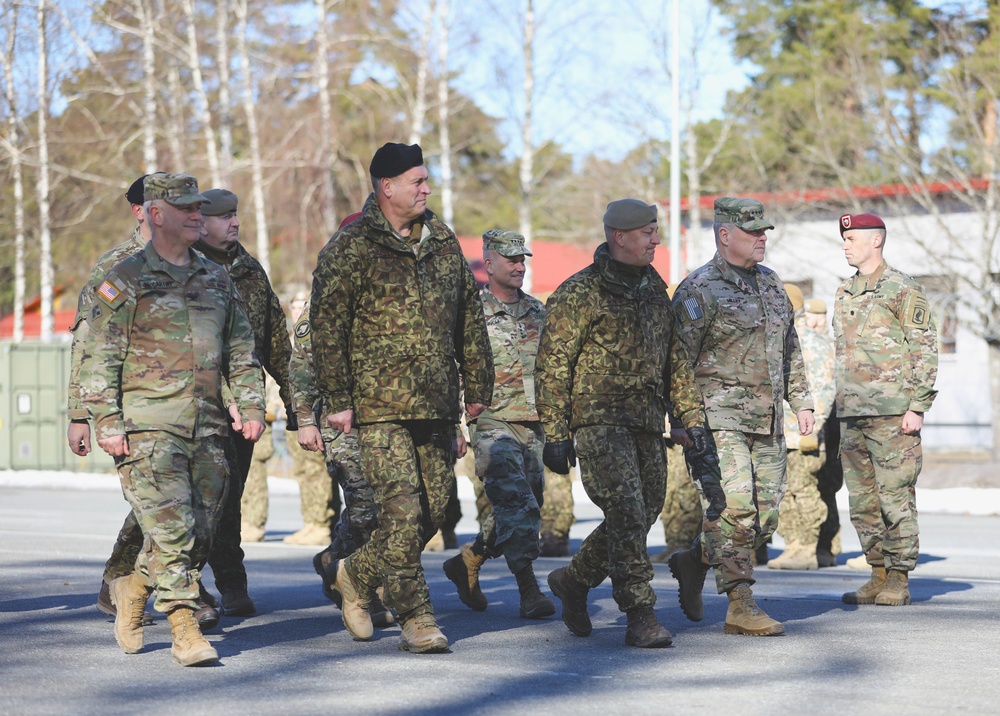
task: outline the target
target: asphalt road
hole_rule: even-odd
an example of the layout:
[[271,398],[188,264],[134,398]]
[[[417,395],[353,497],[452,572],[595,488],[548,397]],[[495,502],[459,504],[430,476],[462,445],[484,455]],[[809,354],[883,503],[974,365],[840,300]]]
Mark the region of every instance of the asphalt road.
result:
[[[642,650],[624,646],[625,619],[613,602],[609,581],[591,592],[592,637],[575,638],[557,618],[533,622],[518,618],[516,585],[502,560],[491,560],[482,571],[482,584],[491,606],[482,614],[463,607],[440,567],[453,552],[425,554],[424,562],[439,623],[453,645],[450,654],[414,655],[398,651],[398,628],[381,631],[368,644],[351,641],[337,609],[324,598],[310,563],[316,548],[285,545],[279,539],[300,526],[297,496],[273,496],[267,542],[245,546],[257,616],[227,619],[208,637],[222,656],[220,666],[184,669],[171,661],[169,628],[162,614],[146,632],[146,649],[139,655],[124,655],[115,643],[110,622],[93,607],[103,565],[127,507],[117,491],[0,487],[0,714],[132,714],[147,712],[186,714],[661,714],[668,713],[811,714],[993,714],[1000,694],[1000,518],[922,514],[922,560],[910,583],[914,604],[904,608],[844,606],[839,595],[862,584],[866,577],[843,566],[811,573],[760,569],[755,592],[763,609],[786,624],[786,636],[773,638],[726,636],[722,631],[727,600],[707,584],[705,621],[687,622],[676,605],[676,584],[665,565],[656,565],[657,614],[676,637],[670,649]],[[573,537],[583,536],[599,519],[592,506],[580,505]],[[540,579],[567,560],[541,558],[535,567]],[[857,542],[848,534],[842,559],[857,553]],[[458,530],[470,539],[476,523],[466,518]]]

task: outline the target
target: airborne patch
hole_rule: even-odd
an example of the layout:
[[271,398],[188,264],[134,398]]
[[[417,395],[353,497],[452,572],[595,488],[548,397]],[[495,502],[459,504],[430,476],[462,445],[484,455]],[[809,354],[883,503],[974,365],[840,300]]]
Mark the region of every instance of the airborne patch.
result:
[[703,316],[702,311],[697,301],[693,296],[684,300],[682,304],[686,310],[691,321],[695,321],[700,320]]
[[295,325],[294,332],[296,337],[300,339],[306,337],[310,332],[310,325],[309,321],[301,321]]
[[908,301],[904,315],[905,326],[910,327],[923,329],[929,327],[930,317],[930,311],[926,297],[921,294],[913,294]]

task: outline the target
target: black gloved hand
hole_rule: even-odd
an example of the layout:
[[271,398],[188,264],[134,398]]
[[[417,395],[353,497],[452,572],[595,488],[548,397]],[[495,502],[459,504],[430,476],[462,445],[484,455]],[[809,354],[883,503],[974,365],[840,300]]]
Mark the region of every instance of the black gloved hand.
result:
[[704,426],[696,426],[691,428],[687,428],[686,431],[693,444],[690,448],[687,448],[685,452],[693,459],[702,459],[710,454],[715,454],[717,459],[717,451],[713,436]]
[[710,505],[705,513],[709,520],[714,522],[720,518],[727,505],[726,495],[721,485],[721,475],[718,471],[718,463],[717,457],[714,464],[716,471],[714,475],[704,473],[701,479],[702,489],[705,496]]
[[686,430],[694,445],[685,449],[685,456],[692,478],[700,483],[705,497],[709,504],[705,514],[710,521],[717,521],[727,505],[725,493],[721,485],[721,473],[716,445],[712,433],[700,425]]
[[555,442],[546,442],[543,448],[543,464],[548,468],[554,472],[561,475],[565,475],[569,474],[570,468],[576,464],[576,456],[572,440],[564,440]]
[[298,427],[297,416],[294,411],[290,410],[290,406],[286,406],[286,424],[285,431],[295,432],[298,431]]

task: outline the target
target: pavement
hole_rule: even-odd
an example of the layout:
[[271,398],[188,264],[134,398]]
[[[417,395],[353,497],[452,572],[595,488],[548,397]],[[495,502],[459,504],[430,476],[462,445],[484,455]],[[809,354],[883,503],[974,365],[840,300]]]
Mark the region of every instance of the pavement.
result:
[[[647,650],[624,647],[625,616],[616,609],[609,581],[589,593],[594,632],[589,638],[575,637],[557,617],[537,622],[518,618],[517,586],[502,560],[490,560],[482,570],[482,586],[491,604],[485,613],[472,612],[461,604],[440,565],[456,552],[425,553],[423,561],[439,623],[452,644],[450,654],[414,655],[398,651],[399,628],[382,630],[368,643],[352,641],[335,606],[324,598],[310,560],[318,548],[286,545],[280,539],[301,526],[297,493],[273,490],[267,540],[244,546],[256,616],[226,619],[207,636],[222,656],[219,666],[184,669],[171,661],[169,628],[162,614],[146,632],[146,648],[138,655],[126,655],[116,646],[110,621],[93,607],[104,563],[127,507],[109,480],[81,489],[54,480],[0,481],[0,714],[131,714],[152,710],[196,714],[649,714],[735,711],[741,714],[995,714],[1000,692],[1000,516],[921,511],[922,559],[911,580],[912,606],[899,608],[843,605],[840,595],[861,585],[867,577],[842,565],[859,550],[847,520],[841,566],[812,572],[759,569],[754,590],[761,607],[786,625],[786,636],[762,638],[723,635],[726,597],[716,594],[710,575],[705,591],[706,617],[700,624],[687,621],[676,604],[676,584],[665,565],[655,565],[658,618],[675,634],[672,648]],[[585,500],[578,500],[573,547],[600,521],[600,513]],[[540,580],[568,559],[539,559],[535,566]],[[477,524],[468,516],[459,524],[460,539],[472,539]],[[664,543],[658,522],[649,535],[651,553]],[[463,491],[465,516],[476,514],[468,494]]]

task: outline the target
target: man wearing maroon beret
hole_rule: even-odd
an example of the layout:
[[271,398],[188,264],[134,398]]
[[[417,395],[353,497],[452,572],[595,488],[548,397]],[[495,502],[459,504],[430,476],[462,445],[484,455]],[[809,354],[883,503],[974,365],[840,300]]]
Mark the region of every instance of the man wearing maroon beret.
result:
[[841,450],[844,476],[849,492],[850,514],[872,573],[870,580],[856,591],[843,594],[845,604],[909,605],[908,573],[916,566],[919,548],[915,487],[922,460],[920,432],[924,413],[933,404],[937,362],[937,333],[927,298],[917,281],[885,264],[883,252],[887,232],[884,221],[874,214],[844,215],[838,220],[846,259],[858,271],[838,288],[834,309],[836,410],[842,429]]

